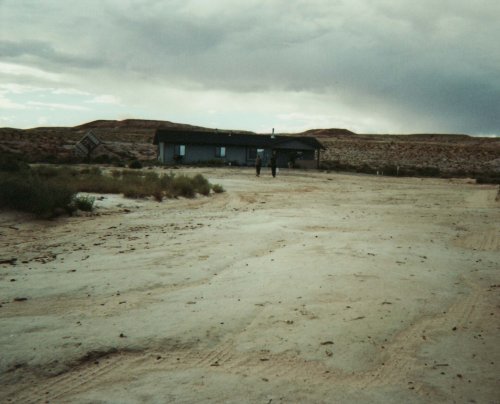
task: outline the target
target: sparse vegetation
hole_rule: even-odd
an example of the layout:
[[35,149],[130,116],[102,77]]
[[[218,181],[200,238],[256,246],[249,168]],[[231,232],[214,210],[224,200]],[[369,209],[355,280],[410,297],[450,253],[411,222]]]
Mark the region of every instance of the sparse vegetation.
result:
[[19,155],[12,155],[0,155],[0,171],[4,171],[15,172],[20,171],[24,169],[28,169],[29,168],[28,164],[21,159]]
[[0,175],[0,207],[28,212],[43,217],[56,215],[65,212],[70,212],[70,206],[76,192],[73,188],[67,185],[49,181],[30,171],[18,173],[7,175],[4,174]]
[[92,211],[94,206],[95,201],[95,197],[87,196],[81,195],[83,196],[78,196],[74,198],[73,203],[74,207],[79,210],[84,211]]
[[129,168],[134,169],[142,169],[143,167],[142,163],[138,160],[134,160],[129,164]]
[[39,216],[52,216],[65,212],[71,213],[76,210],[92,211],[96,199],[89,196],[76,196],[78,192],[105,193],[122,193],[125,197],[140,198],[152,196],[156,201],[162,201],[165,197],[170,198],[184,197],[193,198],[196,194],[209,195],[212,188],[215,193],[224,192],[223,188],[219,185],[212,186],[206,178],[200,174],[190,177],[183,175],[176,175],[172,173],[160,175],[153,171],[147,171],[126,169],[122,170],[113,169],[110,175],[106,174],[98,167],[88,167],[81,169],[65,166],[60,167],[41,165],[14,171],[0,172],[0,208],[8,208],[33,213]]
[[225,192],[225,190],[222,186],[218,184],[214,184],[213,186],[212,184],[212,189],[214,192],[215,193],[221,193]]

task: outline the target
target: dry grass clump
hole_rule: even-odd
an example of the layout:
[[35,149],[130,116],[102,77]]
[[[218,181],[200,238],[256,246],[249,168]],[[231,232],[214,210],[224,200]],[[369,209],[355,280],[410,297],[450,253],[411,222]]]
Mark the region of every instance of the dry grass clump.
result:
[[20,172],[18,173],[0,174],[0,208],[8,208],[31,213],[42,217],[55,215],[65,212],[71,213],[71,204],[75,196],[76,191],[71,185],[56,183],[48,181],[37,175],[30,172],[24,175]]
[[214,192],[215,193],[221,193],[225,192],[225,189],[219,184],[214,184],[213,186],[212,184],[212,189]]
[[158,201],[162,201],[165,197],[170,198],[182,197],[193,198],[196,194],[209,195],[212,188],[216,192],[224,192],[221,186],[212,186],[206,178],[199,174],[193,177],[182,175],[167,174],[161,175],[153,171],[146,172],[136,169],[113,170],[110,175],[104,174],[100,168],[94,167],[79,169],[62,166],[37,166],[30,169],[29,167],[18,171],[0,171],[0,208],[4,207],[34,213],[40,216],[50,216],[65,211],[69,213],[77,209],[91,211],[94,203],[94,198],[76,196],[78,192],[105,193],[122,193],[125,197],[134,198],[154,197]]

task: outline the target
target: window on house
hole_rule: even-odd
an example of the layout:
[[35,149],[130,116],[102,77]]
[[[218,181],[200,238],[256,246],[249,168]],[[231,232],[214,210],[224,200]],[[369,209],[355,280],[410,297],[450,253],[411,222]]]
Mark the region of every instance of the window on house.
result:
[[250,148],[248,150],[248,159],[251,160],[255,160],[257,156],[258,155],[260,155],[262,157],[264,157],[264,149]]
[[185,150],[186,146],[184,145],[175,145],[175,147],[174,152],[176,156],[185,156]]
[[216,147],[216,149],[215,153],[216,157],[218,157],[222,158],[226,157],[226,147]]

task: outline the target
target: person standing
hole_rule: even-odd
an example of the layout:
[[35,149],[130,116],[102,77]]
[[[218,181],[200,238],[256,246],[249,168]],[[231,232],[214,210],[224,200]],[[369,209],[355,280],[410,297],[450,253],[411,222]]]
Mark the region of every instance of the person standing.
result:
[[270,161],[272,176],[275,177],[276,177],[277,158],[276,154],[275,150],[274,152],[273,150],[272,155]]
[[260,175],[261,168],[262,164],[262,160],[259,154],[258,153],[255,161],[256,175],[258,178]]

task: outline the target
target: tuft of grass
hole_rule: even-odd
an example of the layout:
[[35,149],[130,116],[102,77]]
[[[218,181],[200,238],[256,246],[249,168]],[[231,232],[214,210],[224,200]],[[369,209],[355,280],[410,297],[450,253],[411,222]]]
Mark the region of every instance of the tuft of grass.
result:
[[0,171],[15,172],[26,170],[30,168],[28,164],[22,160],[21,156],[15,155],[10,155],[0,154]]
[[225,192],[225,189],[219,184],[213,184],[212,187],[212,191],[213,189],[214,193],[221,193]]
[[23,175],[0,176],[0,207],[7,208],[32,213],[41,217],[46,217],[55,216],[61,213],[70,211],[69,207],[76,193],[75,189],[65,184],[61,184],[47,181],[36,174],[31,173]]
[[184,175],[180,175],[173,178],[170,184],[169,189],[175,197],[181,196],[188,198],[193,198],[195,195],[195,187],[193,183],[192,179]]
[[196,192],[205,196],[209,195],[211,189],[211,185],[207,179],[200,174],[198,174],[193,177],[192,182],[195,192]]
[[83,196],[78,196],[73,199],[72,203],[76,209],[83,211],[87,211],[90,212],[93,210],[95,201],[95,197],[88,196],[84,196],[82,195]]

